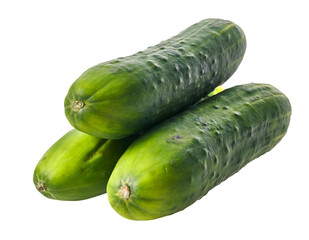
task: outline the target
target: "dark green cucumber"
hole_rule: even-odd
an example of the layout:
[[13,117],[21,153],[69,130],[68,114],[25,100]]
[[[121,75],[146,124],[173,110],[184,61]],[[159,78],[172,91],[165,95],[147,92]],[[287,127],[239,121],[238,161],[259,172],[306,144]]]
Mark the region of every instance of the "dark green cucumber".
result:
[[63,200],[80,200],[92,197],[105,193],[107,182],[119,158],[132,141],[133,137],[120,140],[108,140],[102,139],[85,134],[74,129],[70,131],[57,141],[43,156],[37,165],[34,172],[33,181],[38,191],[48,198]]
[[152,125],[183,110],[211,92],[214,88],[223,83],[236,71],[244,55],[246,47],[246,42],[244,33],[238,26],[229,21],[218,19],[206,19],[188,28],[177,35],[152,47],[133,55],[99,64],[89,69],[78,78],[70,88],[65,100],[65,115],[74,128],[94,136],[110,139],[122,138],[148,128]]
[[211,189],[238,171],[252,160],[260,156],[270,150],[282,139],[286,132],[290,121],[291,107],[288,99],[283,93],[270,85],[262,84],[246,84],[227,89],[222,92],[159,124],[134,141],[119,160],[109,180],[107,187],[107,192],[111,206],[121,215],[127,218],[137,220],[144,220],[153,219],[169,215],[184,209],[202,197]]

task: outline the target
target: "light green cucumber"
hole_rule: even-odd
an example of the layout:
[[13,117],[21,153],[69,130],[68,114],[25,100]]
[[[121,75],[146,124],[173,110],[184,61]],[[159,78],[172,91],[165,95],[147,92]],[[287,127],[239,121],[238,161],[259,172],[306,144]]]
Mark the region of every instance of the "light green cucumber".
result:
[[73,129],[67,133],[48,149],[36,166],[33,176],[33,181],[38,191],[46,197],[59,200],[80,200],[90,198],[105,193],[107,182],[119,158],[132,141],[133,137],[120,140],[107,140],[91,136]]

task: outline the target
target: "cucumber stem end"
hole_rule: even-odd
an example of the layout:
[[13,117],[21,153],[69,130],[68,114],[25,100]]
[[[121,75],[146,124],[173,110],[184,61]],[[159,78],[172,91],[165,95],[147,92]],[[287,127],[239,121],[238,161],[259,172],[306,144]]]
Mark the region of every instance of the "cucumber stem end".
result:
[[71,107],[74,112],[78,112],[79,111],[85,106],[84,102],[78,101],[77,100],[73,102]]
[[38,191],[41,192],[43,191],[44,193],[46,190],[46,188],[43,182],[39,182],[37,188]]
[[130,190],[128,186],[127,185],[123,185],[119,191],[120,196],[125,200],[128,200],[130,197]]

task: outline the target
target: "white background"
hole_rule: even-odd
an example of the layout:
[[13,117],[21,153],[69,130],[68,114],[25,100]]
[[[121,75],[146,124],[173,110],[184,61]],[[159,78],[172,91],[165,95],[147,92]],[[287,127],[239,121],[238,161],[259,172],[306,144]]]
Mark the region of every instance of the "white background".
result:
[[[123,1],[13,1],[0,2],[0,82],[1,132],[0,199],[0,239],[137,239],[309,239],[309,216],[308,97],[309,39],[308,30],[309,16],[305,1],[222,1],[218,0],[206,1],[167,1],[135,1],[131,0]],[[109,206],[107,194],[84,201],[68,202],[47,199],[37,192],[32,182],[32,174],[37,163],[46,150],[71,128],[64,114],[63,101],[70,86],[77,77],[88,68],[98,63],[135,53],[170,37],[196,22],[211,17],[232,20],[243,29],[247,37],[247,51],[242,63],[237,71],[224,86],[228,87],[249,82],[270,83],[286,94],[291,102],[293,111],[290,125],[287,135],[273,150],[249,164],[239,172],[212,190],[203,198],[183,211],[167,217],[150,221],[132,221],[121,217]]]

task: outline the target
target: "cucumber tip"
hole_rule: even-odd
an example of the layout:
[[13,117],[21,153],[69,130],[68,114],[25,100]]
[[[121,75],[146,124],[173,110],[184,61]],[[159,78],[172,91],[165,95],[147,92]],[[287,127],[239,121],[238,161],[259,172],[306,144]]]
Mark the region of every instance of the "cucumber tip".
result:
[[123,185],[119,191],[120,196],[125,200],[127,201],[130,197],[130,189],[127,185]]
[[40,192],[43,192],[41,191],[45,192],[46,190],[46,188],[43,182],[39,182],[37,186],[37,190]]
[[78,101],[77,100],[73,102],[71,106],[71,107],[74,112],[78,112],[79,111],[85,106],[84,102]]

